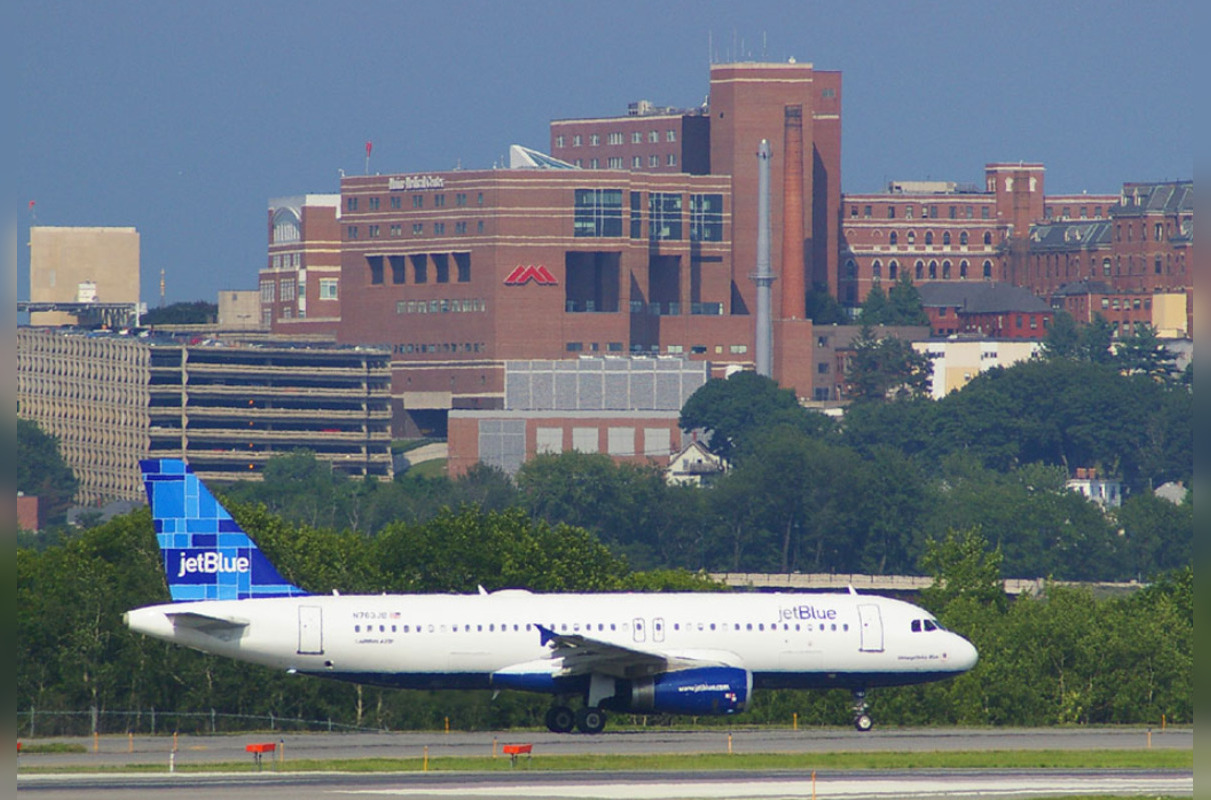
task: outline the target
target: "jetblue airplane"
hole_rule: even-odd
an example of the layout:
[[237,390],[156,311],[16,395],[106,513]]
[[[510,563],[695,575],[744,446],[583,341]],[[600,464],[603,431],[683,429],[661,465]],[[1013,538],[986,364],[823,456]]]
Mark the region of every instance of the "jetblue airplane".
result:
[[140,462],[173,603],[130,610],[124,622],[135,631],[202,651],[292,672],[381,686],[420,689],[513,689],[553,695],[545,723],[552,732],[600,733],[608,712],[731,715],[747,709],[754,688],[847,688],[854,694],[854,726],[861,732],[873,727],[865,699],[867,688],[925,683],[955,676],[972,669],[979,657],[971,642],[942,628],[929,612],[908,603],[878,596],[847,594],[536,594],[518,588],[467,595],[312,595],[286,581],[183,461],[165,459]]

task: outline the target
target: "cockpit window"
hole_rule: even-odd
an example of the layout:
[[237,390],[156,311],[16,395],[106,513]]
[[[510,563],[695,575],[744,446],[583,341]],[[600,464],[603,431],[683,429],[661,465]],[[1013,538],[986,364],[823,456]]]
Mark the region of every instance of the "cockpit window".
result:
[[921,620],[911,620],[911,632],[921,632]]
[[924,630],[927,632],[937,630],[939,626],[932,620],[927,619],[923,621],[924,626]]

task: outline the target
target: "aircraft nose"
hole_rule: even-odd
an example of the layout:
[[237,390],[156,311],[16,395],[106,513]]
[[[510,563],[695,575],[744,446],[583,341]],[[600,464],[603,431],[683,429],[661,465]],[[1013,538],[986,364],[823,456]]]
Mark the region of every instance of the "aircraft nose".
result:
[[979,660],[978,652],[974,645],[966,639],[955,634],[955,642],[950,655],[950,659],[953,666],[962,671],[967,671],[973,668]]

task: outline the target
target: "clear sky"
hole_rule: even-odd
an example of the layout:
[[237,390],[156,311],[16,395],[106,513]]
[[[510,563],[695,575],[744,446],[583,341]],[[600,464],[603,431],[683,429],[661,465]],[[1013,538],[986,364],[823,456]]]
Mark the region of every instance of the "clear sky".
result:
[[[986,161],[1043,161],[1049,192],[1116,192],[1124,180],[1191,179],[1194,171],[1191,62],[1197,2],[917,2],[809,1],[555,2],[474,0],[183,2],[98,2],[25,2],[7,14],[15,75],[16,194],[19,240],[26,243],[32,199],[36,224],[136,226],[142,235],[143,300],[157,304],[159,269],[167,270],[167,300],[214,299],[220,289],[253,289],[265,259],[267,198],[339,190],[339,171],[363,172],[365,141],[374,141],[371,170],[381,173],[491,167],[514,142],[546,151],[549,119],[622,114],[635,99],[690,108],[705,100],[710,61],[795,59],[843,72],[843,191],[875,191],[891,179],[937,179],[979,183]],[[19,296],[27,297],[28,251],[19,247]]]

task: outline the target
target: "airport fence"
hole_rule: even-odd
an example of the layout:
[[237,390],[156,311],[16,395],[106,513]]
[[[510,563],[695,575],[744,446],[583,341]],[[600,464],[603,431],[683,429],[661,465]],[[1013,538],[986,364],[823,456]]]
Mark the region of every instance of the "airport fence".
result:
[[82,710],[41,710],[32,707],[16,713],[16,730],[19,736],[27,738],[65,736],[82,736],[120,734],[211,734],[253,731],[284,731],[379,732],[381,728],[341,723],[330,719],[307,719],[270,714],[264,715],[235,714],[215,711],[191,712],[162,711],[154,708],[130,710],[112,710],[93,708]]

